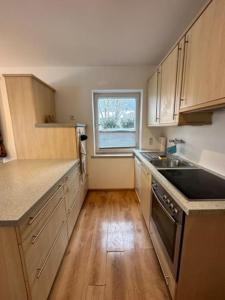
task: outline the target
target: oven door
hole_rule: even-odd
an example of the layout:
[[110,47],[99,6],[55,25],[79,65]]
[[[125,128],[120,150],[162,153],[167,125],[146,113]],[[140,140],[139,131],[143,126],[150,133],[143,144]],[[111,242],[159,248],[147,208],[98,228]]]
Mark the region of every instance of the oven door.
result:
[[181,239],[182,228],[181,224],[177,223],[175,219],[171,216],[161,203],[156,194],[152,188],[152,220],[159,235],[163,245],[164,245],[164,252],[166,252],[166,257],[168,258],[168,262],[175,277],[177,280],[178,271],[178,267],[180,251]]

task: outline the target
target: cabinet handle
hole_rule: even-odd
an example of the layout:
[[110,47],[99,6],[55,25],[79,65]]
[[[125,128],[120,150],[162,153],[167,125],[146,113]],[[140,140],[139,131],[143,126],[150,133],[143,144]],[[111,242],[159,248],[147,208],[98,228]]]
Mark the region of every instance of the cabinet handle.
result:
[[53,210],[49,216],[46,222],[42,227],[37,234],[32,236],[32,238],[31,243],[34,244],[35,244],[36,240],[37,241],[41,234],[44,230],[48,224],[52,217],[54,213],[64,199],[64,197],[61,197],[59,201],[56,206],[55,206]]
[[32,216],[29,218],[28,225],[31,225],[38,217],[47,206],[48,204],[54,197],[57,193],[63,186],[61,183],[60,185],[58,185],[57,189],[53,194],[46,202],[43,207],[39,210],[35,216]]
[[180,102],[180,106],[182,106],[182,103],[186,100],[185,93],[186,74],[187,64],[187,58],[188,54],[187,56],[188,46],[189,40],[187,35],[186,35],[184,43],[184,51],[183,68],[183,72],[181,86],[181,93]]
[[161,98],[161,81],[162,71],[158,70],[157,75],[157,94],[156,109],[156,120],[155,118],[156,123],[160,122],[160,114]]
[[49,250],[47,255],[41,267],[37,269],[36,276],[37,279],[39,279],[46,266],[47,263],[50,256],[57,241],[61,232],[63,226],[65,222],[66,221],[63,221],[58,231],[54,241],[50,249]]
[[183,76],[180,74],[181,68],[181,57],[183,48],[179,44],[177,48],[177,59],[176,66],[177,70],[176,75],[175,89],[174,96],[173,115],[173,119],[175,122],[175,120],[178,115],[178,111],[179,109],[177,104],[178,98],[177,93],[178,95],[179,90],[179,86],[180,76]]
[[169,285],[169,281],[170,277],[169,276],[164,274],[164,276],[166,283],[167,287]]

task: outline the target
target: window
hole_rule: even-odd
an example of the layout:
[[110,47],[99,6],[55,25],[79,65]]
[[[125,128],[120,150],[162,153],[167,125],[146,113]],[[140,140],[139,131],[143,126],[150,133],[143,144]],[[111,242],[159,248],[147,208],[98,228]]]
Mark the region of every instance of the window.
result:
[[95,142],[95,149],[96,153],[128,152],[139,146],[139,134],[140,112],[140,100],[141,92],[119,92],[98,92],[94,93],[93,102],[94,100],[94,120]]

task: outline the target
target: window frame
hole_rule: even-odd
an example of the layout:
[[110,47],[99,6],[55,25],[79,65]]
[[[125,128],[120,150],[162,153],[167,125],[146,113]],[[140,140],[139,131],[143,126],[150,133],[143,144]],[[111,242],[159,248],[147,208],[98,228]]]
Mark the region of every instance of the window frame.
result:
[[[141,141],[141,126],[142,106],[143,90],[93,90],[92,93],[92,102],[93,124],[93,133],[94,147],[94,151],[95,155],[110,154],[120,154],[118,153],[124,154],[133,152],[133,150],[139,148]],[[136,130],[135,147],[123,147],[101,148],[98,147],[99,133],[97,121],[98,121],[98,100],[100,96],[103,97],[112,97],[118,98],[116,97],[129,98],[134,97],[136,100],[136,125],[135,123]]]

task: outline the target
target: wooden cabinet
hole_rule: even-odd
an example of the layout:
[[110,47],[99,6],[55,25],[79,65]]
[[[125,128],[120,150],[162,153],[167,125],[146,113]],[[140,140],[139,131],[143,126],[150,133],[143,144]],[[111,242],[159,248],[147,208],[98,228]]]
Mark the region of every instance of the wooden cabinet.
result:
[[159,90],[160,84],[160,72],[161,71],[157,70],[148,81],[148,126],[155,126],[159,124],[160,104]]
[[140,205],[143,216],[148,230],[150,229],[150,224],[151,206],[151,175],[146,167],[142,165],[141,170],[141,191],[140,196],[141,194],[140,201]]
[[67,222],[68,238],[70,238],[77,220],[80,211],[87,193],[87,178],[83,178],[82,174],[80,172],[80,168],[78,167],[77,169],[66,176],[66,181],[65,185],[66,197]]
[[141,194],[141,162],[136,156],[135,159],[135,190],[139,200],[140,202]]
[[[157,82],[156,72],[149,81],[148,90],[148,126],[187,125],[200,125],[212,123],[212,112],[216,109],[225,106],[225,86],[223,78],[225,77],[225,53],[223,50],[225,46],[225,4],[223,0],[212,0],[202,11],[178,43],[160,65],[161,71]],[[160,107],[160,115],[157,115],[156,102]]]
[[175,48],[163,62],[161,66],[161,74],[160,109],[160,124],[172,124],[177,123],[178,117],[177,113],[175,112],[176,104],[176,96],[177,80],[178,62],[179,64],[178,57],[179,47],[178,44]]
[[150,225],[151,205],[151,175],[148,170],[136,156],[135,158],[135,189],[140,202],[140,206],[146,225],[149,231]]
[[221,105],[225,105],[225,84],[224,80],[225,76],[225,54],[224,50],[225,46],[225,4],[224,0],[213,0],[200,17],[186,34],[184,71],[183,90],[181,101],[181,111],[187,111],[207,108]]
[[[26,214],[19,223],[11,226],[0,226],[0,249],[1,255],[0,262],[1,266],[0,271],[0,298],[10,300],[20,299],[23,300],[43,300],[47,299],[49,293],[62,259],[78,217],[86,194],[87,186],[87,181],[81,180],[79,164],[77,164],[53,187],[50,190],[33,209]],[[8,274],[6,279],[4,274]]]
[[4,75],[4,80],[5,84],[1,83],[6,87],[5,99],[9,103],[10,115],[10,119],[12,123],[13,137],[15,142],[16,154],[18,159],[77,159],[76,133],[74,127],[52,127],[42,128],[36,127],[37,123],[43,120],[47,114],[54,114],[54,90],[34,76],[32,75],[15,75]]

